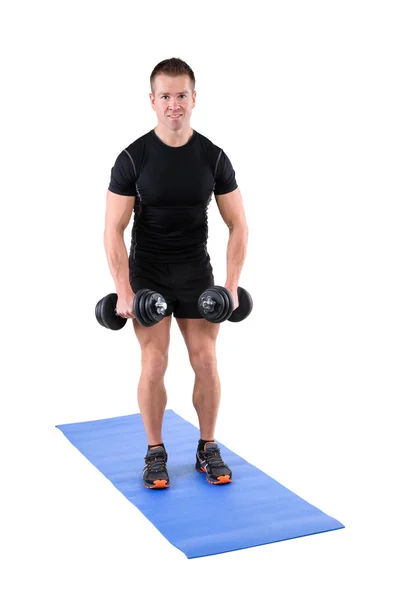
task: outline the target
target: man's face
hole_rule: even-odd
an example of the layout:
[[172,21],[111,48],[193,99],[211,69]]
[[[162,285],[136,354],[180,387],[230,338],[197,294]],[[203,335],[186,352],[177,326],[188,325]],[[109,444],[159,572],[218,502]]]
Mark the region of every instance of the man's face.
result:
[[175,131],[180,130],[185,127],[189,126],[192,109],[195,105],[196,92],[191,92],[191,81],[189,75],[171,76],[160,74],[155,78],[154,85],[154,94],[150,93],[151,105],[156,112],[159,122],[161,122],[167,127]]

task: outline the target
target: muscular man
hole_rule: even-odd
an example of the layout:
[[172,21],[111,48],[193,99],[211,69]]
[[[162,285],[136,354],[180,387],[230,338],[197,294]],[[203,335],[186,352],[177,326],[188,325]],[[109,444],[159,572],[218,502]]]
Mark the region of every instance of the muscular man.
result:
[[[143,474],[143,483],[148,488],[169,487],[167,455],[162,436],[163,417],[167,401],[164,377],[167,367],[172,313],[176,320],[184,339],[195,376],[193,403],[198,416],[200,434],[195,465],[199,471],[205,472],[207,481],[214,484],[225,484],[231,481],[232,473],[221,457],[220,450],[214,439],[220,396],[220,382],[217,369],[216,340],[220,326],[200,317],[197,304],[200,294],[214,283],[213,270],[207,248],[208,229],[207,222],[208,205],[214,195],[221,215],[229,230],[226,288],[232,293],[236,309],[238,305],[237,286],[246,254],[248,231],[242,200],[231,162],[223,150],[190,127],[191,112],[195,105],[196,97],[194,72],[183,60],[173,58],[161,62],[154,69],[150,78],[151,92],[149,96],[158,120],[156,127],[133,142],[118,155],[114,164],[107,193],[104,240],[108,264],[114,281],[118,298],[116,310],[123,317],[133,319],[134,331],[140,344],[142,369],[138,387],[138,403],[148,441],[148,446]],[[167,316],[153,327],[144,327],[133,318],[133,296],[142,288],[149,288],[163,295],[168,305]],[[129,223],[134,208],[134,216],[129,257],[124,241],[124,231]]]

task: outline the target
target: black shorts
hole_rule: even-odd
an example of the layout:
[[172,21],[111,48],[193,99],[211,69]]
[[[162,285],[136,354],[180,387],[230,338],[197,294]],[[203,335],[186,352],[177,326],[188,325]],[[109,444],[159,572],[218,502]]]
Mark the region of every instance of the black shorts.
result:
[[129,258],[129,270],[130,284],[134,293],[137,293],[140,289],[145,288],[158,292],[165,298],[168,306],[165,317],[172,314],[177,318],[184,318],[197,319],[202,318],[198,309],[198,300],[201,294],[209,287],[214,285],[213,269],[208,255],[201,259],[184,263],[163,263],[151,262],[146,260]]

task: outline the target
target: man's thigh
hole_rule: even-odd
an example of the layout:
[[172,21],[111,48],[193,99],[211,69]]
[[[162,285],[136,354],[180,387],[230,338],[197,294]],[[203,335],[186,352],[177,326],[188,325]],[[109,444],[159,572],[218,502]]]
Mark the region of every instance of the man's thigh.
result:
[[216,352],[216,341],[220,328],[220,324],[216,324],[208,321],[205,319],[195,319],[177,318],[176,320],[185,342],[189,355],[202,354],[202,353],[213,354]]
[[172,320],[172,316],[167,316],[156,324],[150,327],[146,327],[138,323],[136,319],[133,319],[133,325],[135,334],[139,342],[142,352],[147,354],[151,352],[151,355],[167,355],[169,349],[171,321]]

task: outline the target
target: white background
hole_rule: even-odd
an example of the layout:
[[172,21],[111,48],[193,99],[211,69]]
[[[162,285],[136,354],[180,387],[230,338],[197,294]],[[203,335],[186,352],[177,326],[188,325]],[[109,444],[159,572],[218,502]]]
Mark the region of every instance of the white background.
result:
[[[328,2],[149,2],[21,2],[3,11],[1,30],[2,79],[1,142],[2,192],[1,245],[2,316],[1,471],[1,596],[6,600],[35,597],[65,599],[140,598],[147,594],[177,599],[233,594],[279,599],[397,598],[397,448],[397,423],[392,415],[398,399],[398,158],[398,21],[395,2],[345,1]],[[149,75],[157,63],[174,55],[186,61],[196,73],[197,104],[190,125],[224,149],[233,164],[244,201],[250,233],[247,257],[240,283],[254,296],[254,312],[244,323],[222,325],[218,345],[222,400],[216,438],[314,505],[346,524],[343,530],[190,561],[174,547],[68,443],[54,425],[139,412],[135,395],[140,372],[140,351],[130,325],[115,333],[100,327],[93,314],[96,300],[114,290],[103,247],[105,200],[111,168],[119,152],[157,124],[149,99]],[[197,425],[191,401],[193,377],[182,338],[174,321],[166,382],[170,409]],[[209,216],[209,249],[217,282],[224,285],[227,230],[213,200]],[[131,224],[125,234],[129,244]]]

